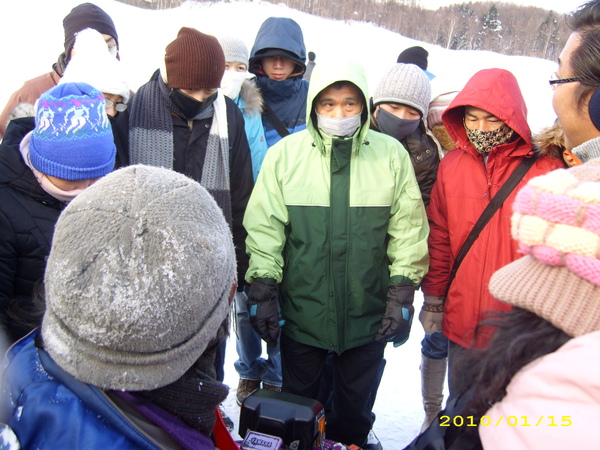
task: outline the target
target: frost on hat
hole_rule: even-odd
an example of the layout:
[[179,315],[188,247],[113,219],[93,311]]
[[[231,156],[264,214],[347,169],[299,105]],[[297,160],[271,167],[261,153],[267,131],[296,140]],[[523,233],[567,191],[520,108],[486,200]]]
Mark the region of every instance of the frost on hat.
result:
[[420,113],[422,118],[426,118],[427,111],[431,97],[431,85],[428,76],[417,66],[413,64],[399,64],[392,65],[383,76],[374,92],[373,99],[373,106],[383,103],[396,103],[408,106],[415,109]]
[[594,160],[583,165],[567,169],[556,170],[545,175],[531,179],[518,193],[513,204],[512,237],[518,241],[520,250],[526,256],[498,270],[492,277],[489,286],[491,294],[500,300],[531,311],[547,320],[572,337],[600,330],[600,160]]
[[45,348],[60,367],[79,380],[106,389],[134,390],[152,390],[176,381],[197,361],[229,313],[229,295],[236,276],[236,260],[229,226],[214,199],[199,183],[168,169],[139,165],[134,165],[113,172],[88,188],[67,206],[58,220],[45,275],[46,309],[41,330]]
[[130,91],[120,61],[111,55],[101,34],[95,30],[88,28],[77,33],[73,51],[73,55],[59,83],[72,82],[84,82],[93,86],[103,93],[122,96],[124,104],[129,101]]
[[30,146],[30,163],[41,173],[65,180],[87,180],[101,177],[112,171],[115,162],[116,148],[110,123],[106,113],[105,99],[102,93],[88,84],[71,82],[58,85],[42,94],[36,103],[35,128],[32,132]]

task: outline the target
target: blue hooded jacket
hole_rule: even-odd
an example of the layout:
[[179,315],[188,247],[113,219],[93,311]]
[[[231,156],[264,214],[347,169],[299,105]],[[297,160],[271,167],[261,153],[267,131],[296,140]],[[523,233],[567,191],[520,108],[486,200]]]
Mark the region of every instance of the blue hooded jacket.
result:
[[[3,362],[0,395],[0,422],[11,428],[19,441],[22,448],[49,449],[136,449],[159,450],[162,445],[122,413],[103,391],[96,387],[77,380],[58,366],[44,350],[36,346],[35,341],[38,331],[34,331],[11,347],[8,351]],[[214,448],[210,439],[206,437],[206,445],[198,447],[204,449]]]
[[[272,17],[264,21],[257,34],[251,53],[249,64],[249,71],[257,76],[256,84],[260,88],[264,100],[291,134],[306,128],[306,102],[308,90],[308,82],[302,79],[305,68],[306,51],[301,28],[294,20],[288,18]],[[296,69],[288,79],[281,81],[270,80],[263,72],[261,62],[264,57],[283,56],[296,64]],[[272,146],[282,138],[269,120],[263,116],[263,125],[268,147]]]

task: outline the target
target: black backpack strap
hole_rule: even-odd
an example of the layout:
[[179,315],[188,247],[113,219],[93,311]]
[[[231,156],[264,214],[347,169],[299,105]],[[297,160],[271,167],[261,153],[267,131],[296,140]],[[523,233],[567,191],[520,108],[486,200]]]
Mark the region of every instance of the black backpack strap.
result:
[[447,295],[451,284],[462,261],[471,247],[478,237],[485,226],[495,213],[533,165],[537,159],[537,153],[532,156],[524,158],[493,198],[484,210],[465,241],[462,246],[454,262],[449,278],[446,290]]
[[266,119],[272,124],[274,128],[282,138],[290,134],[289,130],[287,129],[271,108],[269,104],[265,100],[263,107],[263,112],[262,116]]

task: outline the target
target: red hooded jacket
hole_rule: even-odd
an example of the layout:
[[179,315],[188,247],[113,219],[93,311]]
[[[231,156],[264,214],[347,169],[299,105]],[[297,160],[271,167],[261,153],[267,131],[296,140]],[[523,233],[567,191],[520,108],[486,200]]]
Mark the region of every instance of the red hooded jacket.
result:
[[[430,256],[430,268],[422,283],[422,290],[427,295],[442,296],[446,294],[450,272],[457,254],[484,209],[523,159],[529,155],[533,148],[530,128],[527,123],[527,109],[516,79],[510,72],[502,69],[484,69],[475,74],[443,114],[442,121],[457,147],[442,159],[427,211],[430,224],[429,248]],[[460,265],[446,298],[444,311],[443,332],[452,341],[466,348],[485,346],[489,339],[489,333],[477,329],[477,325],[489,312],[510,310],[510,306],[494,299],[488,291],[488,280],[496,270],[520,257],[516,242],[511,238],[510,225],[512,206],[516,193],[529,179],[564,166],[558,158],[541,155],[516,188],[486,225]],[[518,138],[493,148],[485,165],[483,158],[469,141],[463,122],[465,106],[473,106],[484,110],[499,118],[518,134]]]

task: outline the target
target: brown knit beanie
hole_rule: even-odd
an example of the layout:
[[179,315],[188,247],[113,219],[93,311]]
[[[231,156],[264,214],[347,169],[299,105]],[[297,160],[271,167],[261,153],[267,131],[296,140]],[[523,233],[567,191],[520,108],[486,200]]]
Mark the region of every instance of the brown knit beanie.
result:
[[225,57],[220,44],[214,36],[204,34],[195,29],[184,27],[179,30],[177,38],[166,47],[165,64],[167,75],[167,81],[170,88],[195,90],[204,88],[209,89],[220,87],[221,80],[225,69]]
[[596,159],[585,164],[569,169],[556,170],[545,175],[531,179],[518,193],[513,204],[512,235],[519,243],[520,251],[526,255],[500,269],[491,277],[489,288],[492,295],[499,300],[533,312],[574,338],[600,329],[600,160]]

